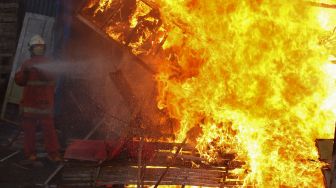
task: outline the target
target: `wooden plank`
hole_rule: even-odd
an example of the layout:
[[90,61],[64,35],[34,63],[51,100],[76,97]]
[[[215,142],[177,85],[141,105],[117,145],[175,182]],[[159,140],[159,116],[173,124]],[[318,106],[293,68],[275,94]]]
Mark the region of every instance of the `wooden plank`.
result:
[[[11,42],[16,44],[17,40],[17,33],[15,30],[13,33],[9,34],[6,32],[5,32],[1,34],[0,35],[0,40],[1,44],[3,42]],[[7,36],[2,36],[5,35]]]
[[9,47],[14,45],[15,47],[16,43],[15,41],[1,40],[0,39],[1,44],[0,42],[0,47]]
[[14,50],[10,49],[0,49],[0,54],[14,54],[15,52],[15,48]]
[[17,31],[15,30],[11,30],[13,31],[1,31],[0,33],[0,37],[3,38],[7,38],[5,39],[9,42],[12,42],[16,44],[17,39],[16,41]]
[[330,163],[329,162],[330,166],[330,181],[329,188],[335,188],[336,186],[336,125],[335,123],[334,135],[333,142],[332,155],[332,159]]
[[7,68],[11,69],[12,59],[11,58],[7,59],[1,59],[1,56],[0,58],[0,67],[7,69]]
[[2,74],[6,73],[7,74],[8,72],[8,75],[11,71],[11,66],[10,65],[6,66],[4,66],[0,65],[0,74]]
[[[177,159],[174,166],[178,166],[191,167],[192,165],[192,163],[194,163],[200,166],[205,169],[211,169],[216,168],[223,167],[223,164],[215,164],[209,165],[202,163],[204,161],[198,161],[186,160],[182,158],[177,158]],[[156,166],[154,165],[164,166],[167,164],[168,160],[164,158],[154,158],[153,160],[146,163],[147,166]],[[230,162],[227,167],[229,170],[232,169],[238,168],[245,164],[243,163],[245,162],[237,161],[230,161]]]
[[[214,174],[190,172],[186,173],[180,173],[172,171],[168,171],[167,175],[163,178],[165,180],[173,177],[174,178],[179,178],[186,179],[184,178],[197,179],[201,179],[216,180],[216,181],[221,179],[225,177],[226,174],[219,173],[219,172]],[[109,173],[105,172],[105,174],[100,178],[105,179],[109,179],[113,177],[123,177],[129,179],[133,179],[137,180],[134,177],[135,174],[131,171],[122,171],[125,172],[129,172],[129,174],[123,174],[122,172],[118,173]],[[150,172],[146,171],[145,172],[144,178],[146,179],[150,179],[157,180],[158,176],[160,176],[160,172],[162,173],[162,171],[159,171],[157,169]],[[178,169],[181,171],[183,171],[183,169]]]
[[17,22],[18,18],[17,20],[17,17],[3,17],[5,16],[0,14],[0,22],[7,22],[5,23],[13,22]]
[[0,33],[2,32],[6,32],[10,31],[12,32],[16,32],[17,28],[17,23],[0,23]]
[[15,9],[19,8],[19,4],[17,3],[11,2],[5,3],[1,2],[0,5],[0,9],[17,8]]
[[15,18],[17,21],[17,14],[16,13],[12,13],[0,12],[0,19],[1,17],[0,21],[0,22],[4,22],[2,21],[1,20],[7,18],[13,18],[11,19]]
[[316,140],[316,145],[318,149],[319,155],[319,159],[326,162],[331,163],[332,159],[333,145],[334,142],[333,139],[320,139]]
[[0,50],[3,51],[9,51],[13,50],[14,52],[16,45],[16,44],[12,42],[1,42],[0,45]]
[[[161,186],[162,185],[182,185],[182,184],[199,186],[210,185],[214,186],[225,185],[240,185],[243,183],[239,181],[228,181],[224,183],[222,183],[219,179],[215,181],[204,179],[191,179],[177,178],[171,177],[173,178],[162,180]],[[137,180],[135,179],[131,179],[116,177],[114,178],[110,178],[105,180],[101,179],[98,179],[97,183],[99,184],[97,185],[117,184],[136,184]],[[89,182],[93,180],[92,178],[85,179],[77,178],[74,178],[70,179],[64,179],[63,182],[73,183],[76,182],[81,183],[85,182]],[[155,182],[155,178],[151,179],[145,179],[144,182],[145,185],[154,185],[156,181]],[[117,183],[111,183],[113,182],[119,182]]]
[[[224,171],[216,170],[218,171],[211,170],[201,169],[183,168],[185,167],[180,168],[176,168],[176,166],[174,170],[174,167],[172,170],[168,171],[170,175],[183,175],[190,174],[190,176],[199,176],[210,177],[214,177],[218,178],[226,176],[234,177],[236,176],[229,171],[228,172]],[[122,175],[122,174],[126,172],[129,174],[134,174],[135,172],[135,170],[129,169],[126,167],[123,168],[125,169],[117,169],[113,170],[103,169],[104,172],[109,175],[114,174]],[[161,172],[162,174],[163,169],[156,169],[158,168],[148,169],[146,168],[145,174],[148,175],[156,175],[154,176],[160,175]]]
[[[181,185],[183,184],[188,185],[192,185],[199,186],[203,184],[214,185],[218,185],[222,183],[218,180],[219,181],[214,181],[203,179],[189,179],[185,180],[181,178],[172,178],[170,179],[166,179],[161,181],[166,183],[159,184],[162,185],[166,184],[177,185]],[[102,180],[100,180],[98,184],[101,185],[103,185],[107,183],[108,182],[115,181],[117,182],[118,180],[122,184],[130,182],[136,182],[136,180],[132,179],[123,179],[116,177],[118,178],[108,179],[106,181]],[[155,178],[151,179],[146,179],[144,180],[144,184],[149,185],[154,185],[155,183]]]
[[[163,179],[160,185],[186,185],[203,186],[218,187],[224,185],[228,187],[238,185],[242,185],[242,181],[238,181],[238,177],[233,174],[224,172],[226,170],[214,170],[198,169],[184,168],[172,167],[165,177]],[[100,174],[101,174],[97,179],[98,185],[121,184],[137,184],[137,166],[127,166],[121,165],[119,166],[111,166],[103,167]],[[67,185],[75,182],[78,183],[93,181],[94,172],[93,168],[85,168],[81,167],[70,169],[67,165],[62,175],[63,177],[63,182]],[[144,180],[144,185],[154,185],[158,176],[166,169],[162,168],[147,167],[145,171]],[[228,180],[224,181],[226,175],[230,179],[235,179],[233,180]]]
[[0,58],[5,57],[13,57],[13,53],[2,53],[0,50]]
[[312,6],[320,7],[325,8],[336,9],[336,4],[333,4],[321,3],[310,1],[306,2]]
[[[198,182],[179,181],[173,181],[175,182],[169,181],[162,181],[161,185],[184,185],[197,186],[214,187],[221,187],[222,184],[218,183],[214,184]],[[100,182],[96,184],[99,186],[109,185],[122,184],[136,184],[136,182],[134,181],[109,181],[107,182]],[[237,187],[238,185],[242,185],[242,183],[232,182],[233,183],[225,184],[224,183],[224,187]],[[147,185],[153,185],[156,183],[153,181],[144,181],[144,184]]]
[[[178,155],[174,166],[184,167],[188,167],[188,168],[192,166],[192,163],[194,163],[205,169],[215,169],[217,170],[223,168],[223,166],[228,168],[229,169],[233,169],[238,168],[245,164],[244,162],[235,160],[231,160],[227,159],[221,163],[215,164],[206,164],[204,163],[205,159],[200,158],[190,154],[186,155]],[[169,161],[169,157],[172,154],[166,153],[163,154],[157,151],[156,152],[154,158],[153,158],[149,161],[145,161],[147,167],[148,166],[166,166]],[[112,161],[109,161],[104,165],[109,166],[114,166],[119,163],[124,164],[119,161],[117,163]],[[123,165],[136,165],[136,160],[134,159],[127,163],[129,164],[125,164]],[[198,159],[199,160],[194,160],[194,159]]]
[[9,13],[4,13],[0,12],[0,23],[17,23],[18,19],[18,18],[17,14]]
[[[202,183],[218,183],[222,182],[223,178],[208,177],[196,176],[189,176],[181,175],[175,174],[177,175],[172,175],[168,174],[166,178],[165,176],[163,180],[160,181],[186,181],[186,180],[190,181],[194,181],[194,182],[198,181]],[[99,181],[103,182],[110,181],[114,181],[112,180],[119,181],[117,180],[126,181],[136,181],[136,179],[132,177],[128,176],[105,176],[99,178]],[[159,176],[152,176],[145,174],[143,179],[146,181],[156,181],[158,177]]]
[[[223,182],[223,178],[204,178],[197,176],[192,177],[190,176],[181,176],[179,175],[171,176],[170,175],[166,177],[161,181],[187,181],[185,180],[197,182],[198,181],[201,183],[212,183],[217,184]],[[121,181],[125,182],[129,181],[133,181],[137,182],[137,179],[133,177],[127,176],[105,176],[103,177],[99,177],[96,179],[100,182],[117,181]],[[67,181],[72,180],[88,181],[94,177],[90,176],[82,178],[77,177],[69,178],[65,178],[63,179]],[[145,175],[143,179],[145,180],[143,181],[151,181],[155,182],[157,178],[157,176],[149,176]]]
[[13,54],[6,54],[8,55],[4,54],[0,54],[0,64],[3,64],[1,65],[6,64],[10,64],[11,59],[12,61]]
[[1,14],[2,13],[4,13],[16,15],[18,14],[18,8],[13,7],[9,8],[11,7],[6,8],[2,8],[0,7]]
[[[225,174],[221,175],[221,173],[215,174],[213,176],[209,175],[209,174],[205,176],[206,173],[200,174],[194,173],[183,173],[179,174],[178,172],[171,173],[171,172],[167,174],[167,176],[162,180],[172,179],[170,178],[177,179],[205,179],[215,181],[222,181],[225,176],[225,175],[231,178],[228,179],[239,179],[235,176],[231,174]],[[109,180],[114,178],[125,179],[131,179],[137,181],[136,174],[134,173],[126,174],[121,172],[127,172],[129,171],[124,171],[117,173],[108,172],[104,171],[101,171],[102,175],[98,179],[105,180]],[[83,179],[81,180],[89,179],[93,177],[94,172],[90,172],[86,173],[76,171],[72,173],[63,174],[63,179],[67,180],[70,179]],[[156,172],[149,173],[147,171],[143,177],[147,180],[151,179],[152,180],[156,180],[158,175],[159,175],[160,171]]]
[[[179,168],[175,167],[170,169],[167,174],[171,174],[169,175],[175,174],[179,174],[181,175],[189,173],[190,174],[193,176],[197,176],[214,177],[222,177],[223,174],[228,174],[224,171],[216,170],[195,169],[187,168]],[[137,168],[123,167],[112,167],[114,168],[110,168],[106,169],[107,168],[101,169],[108,174],[115,174],[127,172],[128,174],[126,175],[134,176],[132,175],[136,174]],[[155,175],[159,175],[166,169],[160,168],[148,168],[150,167],[146,168],[146,175],[150,174]]]

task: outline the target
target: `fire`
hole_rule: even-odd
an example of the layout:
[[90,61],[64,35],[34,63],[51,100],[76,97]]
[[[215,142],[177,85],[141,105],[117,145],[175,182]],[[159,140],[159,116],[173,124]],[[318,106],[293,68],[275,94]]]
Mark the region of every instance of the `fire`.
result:
[[150,1],[134,0],[89,0],[86,5],[81,11],[81,14],[89,18],[93,22],[95,26],[103,30],[109,37],[123,45],[129,47],[132,53],[136,55],[145,55],[152,54],[158,51],[157,47],[162,45],[165,39],[166,31],[160,18],[159,12],[156,7],[154,7]]
[[[229,153],[235,154],[237,160],[247,162],[244,167],[236,171],[247,185],[258,187],[324,187],[321,167],[326,164],[319,162],[315,142],[316,138],[332,138],[336,116],[336,108],[335,65],[330,63],[328,57],[335,54],[335,35],[332,31],[336,24],[332,19],[336,11],[316,8],[305,1],[235,0],[219,0],[215,1],[195,0],[157,0],[156,4],[160,12],[143,1],[137,0],[124,0],[133,5],[128,7],[119,5],[121,1],[103,0],[91,0],[85,14],[94,14],[92,20],[113,39],[126,46],[136,55],[150,55],[157,51],[162,60],[158,64],[159,68],[156,77],[158,88],[158,108],[166,110],[169,117],[179,121],[179,129],[176,133],[177,140],[181,141],[187,137],[194,143],[201,154],[211,162],[218,162],[223,155]],[[122,19],[109,12],[110,9],[121,10]],[[135,35],[135,39],[127,39],[130,33]],[[102,18],[111,18],[112,22]]]
[[336,13],[336,11],[333,9],[320,9],[319,11],[318,9],[318,13],[317,17],[320,23],[320,26],[325,30],[330,31],[328,30],[333,30],[335,26],[336,22],[336,17],[335,19]]
[[98,3],[99,5],[95,12],[96,15],[97,13],[98,12],[103,12],[107,10],[107,9],[111,7],[113,0],[105,0],[103,1],[99,1]]
[[314,143],[316,138],[332,138],[335,115],[332,110],[336,107],[332,101],[331,95],[335,90],[335,80],[326,73],[325,68],[329,63],[327,50],[319,44],[319,40],[329,22],[322,23],[318,12],[304,2],[287,0],[281,1],[237,1],[233,0],[219,1],[204,1],[200,0],[178,1],[160,0],[159,4],[163,18],[167,23],[179,22],[183,25],[181,33],[175,29],[170,31],[164,47],[166,51],[173,52],[176,59],[162,64],[161,71],[157,76],[159,89],[158,107],[168,109],[170,117],[180,120],[180,128],[178,136],[180,141],[187,136],[187,131],[196,126],[200,127],[202,131],[197,138],[197,147],[201,153],[211,161],[215,161],[224,153],[236,153],[239,160],[247,161],[245,184],[260,187],[323,187],[323,179],[320,168],[324,165],[318,161],[318,154]]

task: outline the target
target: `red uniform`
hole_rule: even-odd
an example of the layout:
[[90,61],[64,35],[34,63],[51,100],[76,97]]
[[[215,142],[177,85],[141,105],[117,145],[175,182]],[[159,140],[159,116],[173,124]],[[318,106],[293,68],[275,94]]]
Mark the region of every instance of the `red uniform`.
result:
[[54,99],[55,81],[52,75],[49,74],[44,71],[40,71],[37,67],[42,64],[50,62],[47,58],[43,56],[33,56],[32,58],[23,63],[19,70],[15,75],[15,82],[20,86],[24,87],[21,105],[23,109],[23,119],[22,123],[24,132],[24,150],[26,155],[30,156],[35,154],[35,138],[36,126],[40,125],[42,128],[44,136],[45,147],[50,157],[58,155],[59,146],[56,133],[54,126],[53,113],[54,103]]

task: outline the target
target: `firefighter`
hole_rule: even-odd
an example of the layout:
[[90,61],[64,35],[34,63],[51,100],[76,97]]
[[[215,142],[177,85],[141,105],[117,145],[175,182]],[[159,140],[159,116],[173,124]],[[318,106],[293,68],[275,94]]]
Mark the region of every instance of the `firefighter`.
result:
[[53,161],[60,161],[61,159],[59,153],[59,145],[53,119],[54,99],[55,81],[53,75],[40,69],[39,65],[51,62],[44,56],[46,49],[46,45],[42,37],[38,35],[34,35],[31,39],[28,45],[31,56],[31,58],[23,63],[15,75],[15,82],[20,86],[24,87],[21,103],[21,109],[23,110],[22,125],[24,133],[24,152],[27,158],[32,161],[37,160],[35,148],[35,134],[37,126],[41,127],[43,132],[45,148],[48,153],[48,158]]

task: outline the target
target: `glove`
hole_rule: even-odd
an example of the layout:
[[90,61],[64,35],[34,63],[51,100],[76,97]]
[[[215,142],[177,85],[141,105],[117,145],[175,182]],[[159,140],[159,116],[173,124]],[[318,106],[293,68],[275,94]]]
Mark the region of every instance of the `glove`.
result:
[[23,68],[23,73],[26,78],[28,78],[30,73],[34,71],[34,69],[37,69],[31,66],[26,66],[24,67]]
[[28,76],[30,71],[29,70],[27,67],[24,67],[23,70],[23,74],[27,77]]
[[36,70],[38,69],[33,66],[26,66],[23,68],[23,72],[28,74],[29,73],[33,71],[38,71]]

